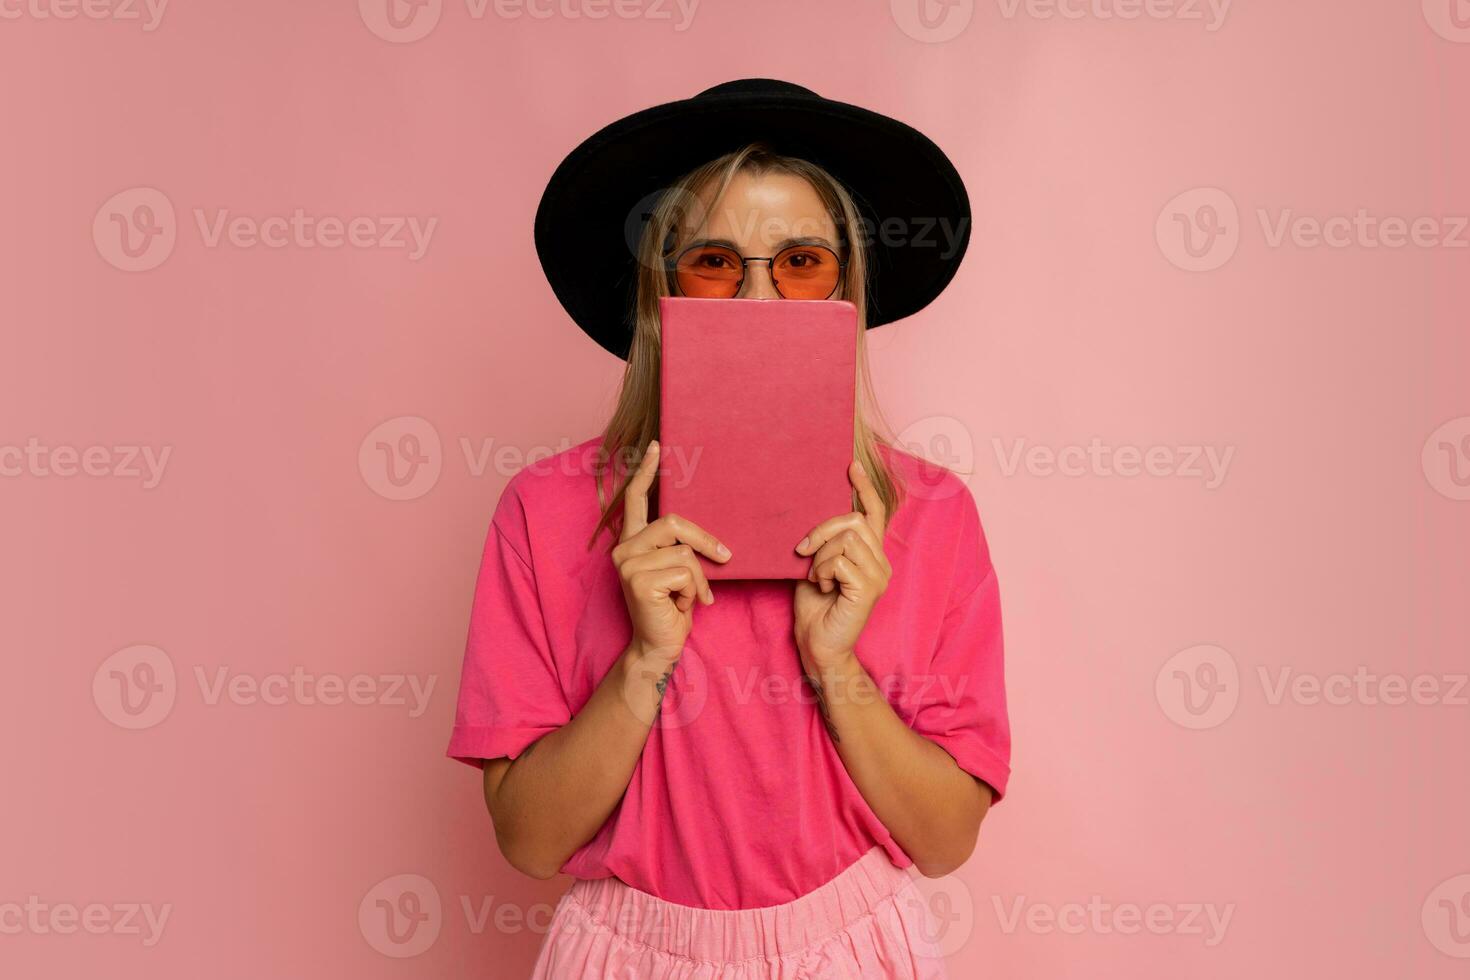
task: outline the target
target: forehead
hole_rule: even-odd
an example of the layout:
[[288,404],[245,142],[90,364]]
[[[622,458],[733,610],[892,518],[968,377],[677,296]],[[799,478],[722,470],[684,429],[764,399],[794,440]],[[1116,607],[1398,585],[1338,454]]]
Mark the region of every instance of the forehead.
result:
[[698,193],[701,207],[685,217],[681,230],[685,239],[700,238],[729,240],[744,250],[773,246],[790,239],[814,237],[836,242],[836,226],[816,190],[806,179],[792,174],[775,172],[756,174],[743,171],[735,175],[719,200],[710,201],[718,187],[717,179]]

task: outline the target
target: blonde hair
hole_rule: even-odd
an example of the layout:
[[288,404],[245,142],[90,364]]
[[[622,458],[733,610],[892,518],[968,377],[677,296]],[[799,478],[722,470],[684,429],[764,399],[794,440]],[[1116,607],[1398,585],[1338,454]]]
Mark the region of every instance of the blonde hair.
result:
[[[849,192],[826,170],[805,160],[776,153],[756,142],[701,165],[668,188],[653,209],[637,247],[638,265],[632,339],[618,403],[604,431],[594,470],[601,516],[588,547],[618,517],[628,482],[646,448],[659,432],[660,357],[659,298],[670,294],[666,263],[686,217],[699,205],[699,195],[719,179],[705,213],[722,198],[731,181],[739,172],[791,174],[807,181],[818,194],[838,230],[846,264],[839,295],[857,308],[857,396],[855,408],[853,454],[869,475],[890,519],[901,500],[901,487],[877,447],[890,445],[887,425],[877,407],[866,358],[867,257],[863,220]],[[610,495],[604,484],[605,475],[618,485]],[[861,508],[854,493],[854,509]]]

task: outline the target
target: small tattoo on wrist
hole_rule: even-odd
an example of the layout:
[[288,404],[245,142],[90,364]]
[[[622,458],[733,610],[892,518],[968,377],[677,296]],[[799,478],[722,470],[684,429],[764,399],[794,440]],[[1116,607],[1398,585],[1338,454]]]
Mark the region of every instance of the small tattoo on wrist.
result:
[[809,676],[804,677],[812,691],[824,725],[833,742],[841,742],[840,736],[831,718],[829,706],[820,684]]

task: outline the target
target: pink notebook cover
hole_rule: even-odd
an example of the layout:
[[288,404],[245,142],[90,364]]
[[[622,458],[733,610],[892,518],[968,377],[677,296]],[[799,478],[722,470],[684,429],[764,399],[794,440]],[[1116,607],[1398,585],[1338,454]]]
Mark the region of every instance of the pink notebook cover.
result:
[[722,565],[700,557],[709,579],[762,579],[805,578],[811,559],[794,553],[794,546],[814,525],[853,508],[847,469],[852,458],[856,360],[856,309],[844,301],[717,300],[668,297],[660,300],[662,335],[659,513],[680,513],[728,544],[733,557]]

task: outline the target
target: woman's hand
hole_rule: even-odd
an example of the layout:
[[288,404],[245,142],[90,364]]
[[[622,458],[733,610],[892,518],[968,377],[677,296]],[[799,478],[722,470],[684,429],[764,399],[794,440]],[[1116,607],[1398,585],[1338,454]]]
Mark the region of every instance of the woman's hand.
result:
[[634,630],[629,652],[639,659],[671,668],[679,657],[692,625],[692,610],[696,600],[708,605],[715,599],[695,552],[721,563],[729,559],[730,550],[701,527],[671,513],[648,523],[648,492],[658,471],[659,443],[652,440],[626,489],[620,542],[611,550]]
[[818,678],[854,657],[855,645],[877,601],[886,589],[893,570],[881,547],[887,519],[882,501],[861,464],[854,460],[848,474],[866,513],[853,512],[829,519],[812,530],[796,547],[797,553],[814,557],[807,581],[797,582],[794,601],[796,642],[808,677]]

